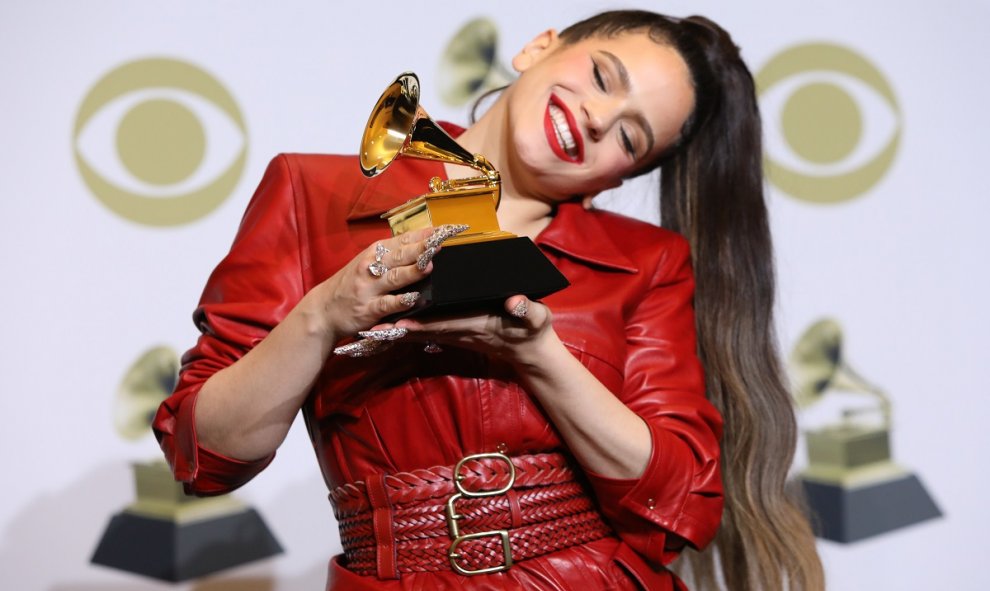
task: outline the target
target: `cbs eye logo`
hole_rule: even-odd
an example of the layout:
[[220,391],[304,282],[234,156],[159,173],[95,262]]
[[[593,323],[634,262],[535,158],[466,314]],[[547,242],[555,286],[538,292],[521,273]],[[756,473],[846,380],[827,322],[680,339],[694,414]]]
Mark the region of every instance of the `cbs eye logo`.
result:
[[884,176],[894,160],[901,137],[901,114],[893,91],[881,72],[862,56],[844,47],[826,43],[810,43],[791,48],[772,58],[755,77],[765,118],[766,150],[765,158],[769,180],[781,190],[798,199],[819,203],[836,203],[852,199],[868,191]]
[[127,63],[111,71],[98,81],[84,98],[76,117],[73,133],[73,146],[76,163],[84,181],[93,194],[108,208],[125,219],[149,226],[174,226],[194,221],[212,212],[232,193],[244,169],[247,152],[246,129],[242,114],[230,93],[211,75],[190,63],[166,58],[152,58]]

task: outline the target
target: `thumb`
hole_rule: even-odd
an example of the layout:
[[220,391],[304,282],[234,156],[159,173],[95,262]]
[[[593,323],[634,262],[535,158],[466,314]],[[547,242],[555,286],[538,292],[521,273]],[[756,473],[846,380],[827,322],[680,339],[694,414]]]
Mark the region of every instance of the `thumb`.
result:
[[509,297],[505,302],[505,309],[508,314],[523,321],[529,328],[536,328],[542,325],[546,321],[549,312],[546,306],[538,302],[535,302],[523,295]]

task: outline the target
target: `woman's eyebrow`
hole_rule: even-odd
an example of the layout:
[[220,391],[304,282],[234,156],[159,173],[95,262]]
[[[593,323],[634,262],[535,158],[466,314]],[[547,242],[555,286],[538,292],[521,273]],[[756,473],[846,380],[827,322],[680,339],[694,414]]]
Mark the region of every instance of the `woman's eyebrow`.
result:
[[[621,86],[626,93],[630,92],[631,84],[628,72],[620,58],[614,54],[606,50],[600,50],[600,52],[611,61],[618,75]],[[644,154],[648,154],[652,152],[655,142],[654,134],[650,125],[643,113],[637,111],[633,117],[638,125],[641,127],[646,135],[648,146]]]
[[630,90],[630,80],[628,72],[620,58],[619,58],[614,54],[606,50],[599,51],[608,58],[612,63],[618,74],[623,90],[627,92]]

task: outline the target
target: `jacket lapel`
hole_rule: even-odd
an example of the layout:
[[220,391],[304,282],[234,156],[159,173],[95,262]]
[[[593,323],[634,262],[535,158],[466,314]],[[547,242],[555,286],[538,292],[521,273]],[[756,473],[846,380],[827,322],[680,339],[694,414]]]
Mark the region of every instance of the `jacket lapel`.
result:
[[586,211],[579,203],[563,203],[558,206],[555,217],[536,239],[537,244],[554,250],[585,263],[630,273],[639,273],[639,267],[623,253],[610,238],[607,231],[600,222],[599,215],[592,211]]

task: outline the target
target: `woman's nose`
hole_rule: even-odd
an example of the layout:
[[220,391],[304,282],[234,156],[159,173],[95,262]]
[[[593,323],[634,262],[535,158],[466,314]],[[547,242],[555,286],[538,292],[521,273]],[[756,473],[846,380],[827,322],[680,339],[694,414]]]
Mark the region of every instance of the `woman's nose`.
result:
[[582,105],[588,137],[593,141],[598,141],[605,133],[617,116],[619,111],[615,101],[606,99],[592,100],[590,99],[585,101]]

